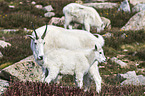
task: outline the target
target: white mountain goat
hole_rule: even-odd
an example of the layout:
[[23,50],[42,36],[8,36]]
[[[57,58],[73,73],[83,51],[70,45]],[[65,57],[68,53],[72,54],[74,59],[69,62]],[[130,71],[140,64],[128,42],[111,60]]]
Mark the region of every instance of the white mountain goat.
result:
[[69,29],[72,29],[72,26],[69,24],[73,22],[75,23],[79,23],[84,25],[85,31],[86,29],[89,33],[90,31],[90,27],[93,26],[97,28],[97,32],[101,32],[99,31],[104,30],[105,25],[104,25],[102,20],[101,19],[100,15],[98,13],[94,8],[85,6],[83,5],[78,4],[74,3],[71,3],[67,5],[63,8],[63,13],[65,16],[65,22],[64,26],[65,28],[69,27]]
[[[95,45],[95,48],[87,50],[84,49],[76,51],[77,50],[73,50],[59,49],[53,49],[47,52],[44,56],[44,64],[42,65],[45,70],[47,69],[49,73],[48,72],[48,76],[44,79],[48,84],[52,81],[57,79],[58,74],[60,74],[67,75],[65,74],[71,75],[75,75],[76,83],[77,87],[82,88],[83,84],[83,76],[88,73],[88,72],[90,68],[94,63],[96,61],[100,62],[104,62],[106,59],[103,52],[102,48],[99,48],[99,50],[97,45]],[[91,76],[95,75],[99,76],[97,78],[93,78],[96,83],[96,91],[99,92],[101,91],[101,79],[100,77],[98,68],[96,68],[98,73],[92,74],[90,73]],[[98,67],[96,64],[95,67]],[[46,72],[45,77],[47,74]],[[96,72],[95,69],[94,71]],[[85,86],[87,86],[86,84]],[[43,82],[43,79],[42,80]]]
[[42,66],[43,74],[44,76],[46,69],[45,71],[42,65],[43,63],[43,57],[46,53],[48,51],[54,49],[58,49],[62,48],[70,50],[86,49],[90,49],[94,48],[94,45],[97,45],[99,50],[104,44],[104,40],[102,36],[98,34],[94,34],[96,35],[96,37],[92,34],[86,31],[80,30],[70,30],[59,27],[58,27],[51,25],[47,25],[45,26],[47,27],[43,26],[35,30],[34,28],[34,32],[31,34],[33,35],[28,35],[31,39],[31,49],[32,49],[35,60],[38,64],[38,65]]
[[100,47],[104,46],[104,40],[102,36],[98,34],[95,34],[95,37],[93,34],[86,32],[88,31],[80,30],[70,30],[59,27],[58,27],[51,25],[47,25],[45,26],[47,27],[43,26],[35,30],[34,28],[34,32],[31,34],[33,35],[28,35],[31,39],[31,48],[36,61],[41,60],[43,59],[43,55],[48,51],[46,50],[55,49],[64,48],[66,49],[73,50],[87,48],[93,48],[95,44],[98,45],[99,43]]

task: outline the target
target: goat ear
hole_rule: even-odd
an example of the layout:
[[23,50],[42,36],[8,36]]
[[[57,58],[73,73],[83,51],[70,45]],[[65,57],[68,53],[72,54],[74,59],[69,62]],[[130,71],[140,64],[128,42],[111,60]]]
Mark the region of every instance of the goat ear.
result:
[[96,45],[95,44],[95,49],[97,52],[97,48],[98,49]]
[[34,40],[35,39],[34,36],[30,35],[27,35],[27,37],[29,37]]

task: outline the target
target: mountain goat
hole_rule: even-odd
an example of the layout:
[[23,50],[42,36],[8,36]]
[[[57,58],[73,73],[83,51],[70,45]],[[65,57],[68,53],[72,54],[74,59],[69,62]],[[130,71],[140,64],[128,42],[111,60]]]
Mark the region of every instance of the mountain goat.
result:
[[[104,40],[102,36],[98,34],[94,34],[97,36],[94,36],[93,34],[86,32],[88,31],[78,30],[70,30],[59,27],[58,27],[51,25],[47,25],[45,26],[47,27],[43,26],[35,30],[34,28],[34,32],[31,34],[33,35],[28,35],[31,39],[31,48],[33,52],[34,57],[36,61],[41,60],[43,59],[43,55],[48,51],[46,50],[55,49],[64,48],[66,49],[73,50],[87,48],[93,48],[95,44],[100,46],[101,48],[104,44]],[[38,61],[37,63],[39,63]]]
[[96,37],[92,34],[86,31],[80,30],[70,30],[59,27],[58,27],[51,25],[47,25],[45,26],[47,27],[43,26],[35,30],[34,28],[34,32],[31,34],[33,35],[28,35],[31,39],[31,49],[33,52],[34,57],[36,62],[42,67],[43,75],[48,71],[44,69],[42,65],[43,65],[43,57],[46,53],[48,51],[53,49],[57,49],[55,50],[62,48],[69,50],[87,49],[91,49],[94,48],[94,44],[95,46],[96,44],[99,49],[103,47],[101,46],[104,46],[104,40],[102,36],[98,34],[94,34],[96,35]]
[[[64,75],[68,74],[69,75],[73,75],[75,74],[76,83],[77,87],[82,88],[83,84],[83,76],[88,73],[88,72],[90,68],[94,63],[96,61],[100,62],[104,62],[106,59],[103,52],[102,48],[100,48],[96,45],[95,44],[95,48],[87,50],[84,49],[76,51],[77,50],[73,50],[61,49],[53,49],[47,52],[44,56],[44,64],[42,65],[45,70],[47,69],[49,72],[47,77],[45,74],[46,78],[44,80],[46,82],[49,84],[51,81],[56,80],[57,77],[59,73]],[[96,83],[96,91],[99,92],[100,92],[101,88],[101,80],[100,75],[97,77],[99,78],[93,78]],[[99,72],[98,68],[97,71],[98,73],[94,74],[89,73],[92,75],[97,75],[100,73]],[[98,67],[96,64],[95,67]],[[94,71],[96,72],[95,69]],[[43,78],[42,80],[43,82]]]
[[105,25],[104,25],[102,20],[101,19],[100,15],[98,13],[94,8],[85,6],[79,4],[73,3],[71,3],[67,5],[63,8],[63,13],[65,16],[65,22],[64,26],[65,28],[69,27],[69,29],[72,29],[72,26],[70,24],[71,22],[83,24],[85,29],[86,30],[89,32],[90,32],[90,26],[93,26],[97,28],[97,32],[101,32],[99,31],[104,30]]

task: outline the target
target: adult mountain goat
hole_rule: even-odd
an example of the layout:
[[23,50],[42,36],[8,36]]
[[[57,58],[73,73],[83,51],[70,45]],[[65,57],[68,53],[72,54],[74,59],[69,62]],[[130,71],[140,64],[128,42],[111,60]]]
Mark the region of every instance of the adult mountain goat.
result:
[[72,29],[72,26],[69,24],[72,22],[83,24],[86,31],[87,30],[89,33],[90,31],[90,27],[93,26],[97,28],[97,32],[101,32],[99,31],[104,30],[105,25],[104,25],[102,20],[101,19],[100,15],[98,13],[94,8],[85,6],[79,4],[73,3],[71,3],[67,5],[63,8],[63,12],[65,16],[65,22],[64,26],[65,28],[70,27],[68,28]]
[[[78,50],[68,50],[60,48],[61,49],[53,49],[47,52],[44,56],[44,64],[42,65],[44,69],[49,71],[48,76],[43,80],[49,84],[51,81],[56,80],[57,77],[59,73],[65,75],[73,75],[75,74],[76,83],[77,87],[82,88],[83,84],[83,79],[84,75],[86,75],[90,69],[90,68],[94,63],[96,61],[100,62],[104,62],[106,59],[105,57],[102,49],[98,49],[97,45],[94,45],[96,46],[92,49],[84,50],[86,49]],[[101,89],[101,76],[100,78],[99,70],[97,69],[97,73],[93,74],[90,73],[90,76],[95,77],[96,74],[97,78],[93,78],[96,84],[96,91],[99,93]],[[98,67],[96,64],[95,67]],[[46,74],[48,73],[45,70]],[[84,91],[87,91],[87,87],[86,90]],[[96,70],[94,70],[95,71],[96,73]],[[84,85],[87,86],[89,85]],[[84,81],[86,81],[85,79]],[[87,84],[86,82],[85,84]]]
[[66,49],[73,50],[87,48],[93,48],[95,44],[100,46],[101,48],[104,44],[104,40],[102,36],[98,34],[94,34],[97,36],[94,36],[93,34],[86,32],[88,31],[78,30],[70,30],[59,27],[58,27],[51,25],[45,25],[47,26],[43,26],[35,30],[34,28],[34,32],[31,34],[33,35],[28,35],[31,39],[31,48],[33,52],[34,57],[37,63],[39,64],[39,62],[38,61],[43,59],[43,55],[48,51],[46,50],[55,49],[63,48]]

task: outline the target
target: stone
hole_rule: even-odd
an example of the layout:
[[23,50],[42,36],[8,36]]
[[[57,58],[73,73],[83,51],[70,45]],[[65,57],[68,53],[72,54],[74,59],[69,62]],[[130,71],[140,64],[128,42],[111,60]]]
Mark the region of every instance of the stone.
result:
[[34,1],[32,1],[31,4],[35,5],[37,3]]
[[132,17],[131,17],[127,23],[126,22],[125,27],[124,25],[121,29],[121,31],[126,31],[133,30],[131,31],[141,30],[145,30],[145,11],[142,11],[137,13]]
[[139,12],[145,10],[145,4],[138,4],[132,8],[132,12]]
[[43,8],[44,10],[49,12],[54,10],[51,5],[47,5],[49,6],[46,6]]
[[115,57],[113,57],[110,59],[112,62],[116,62],[115,63],[120,65],[122,67],[120,68],[124,68],[127,67],[127,63],[124,62],[120,60]]
[[140,85],[140,83],[139,79],[138,79],[135,71],[130,71],[124,74],[119,74],[124,78],[126,78],[126,80],[125,80],[120,84],[123,85]]
[[39,9],[43,9],[43,6],[41,5],[35,5],[35,7]]
[[87,3],[83,4],[83,5],[95,8],[96,9],[106,9],[113,8],[117,8],[119,5],[116,3],[104,2],[106,3]]
[[9,85],[9,82],[4,80],[0,79],[0,96],[2,96],[2,95]]
[[55,13],[53,12],[48,12],[43,15],[46,17],[50,17],[55,16]]
[[108,18],[102,17],[101,18],[105,26],[105,28],[110,30],[111,28],[111,22]]
[[134,71],[128,71],[127,73],[123,74],[121,74],[117,75],[122,77],[120,78],[125,78],[125,79],[122,83],[121,81],[121,85],[137,85],[135,86],[141,85],[145,85],[145,76],[141,75],[136,75],[136,72]]
[[145,0],[130,0],[130,4],[135,5],[143,3],[145,3]]
[[2,40],[0,40],[0,47],[4,48],[10,46],[11,46],[11,44]]
[[3,69],[5,71],[16,77],[21,81],[25,81],[23,82],[30,81],[35,81],[33,82],[38,81],[39,81],[42,75],[42,69],[39,65],[35,63],[33,55],[30,56],[18,62]]
[[119,8],[118,7],[118,11],[130,12],[128,13],[132,12],[130,10],[130,6],[128,2],[128,0],[123,0],[125,1],[121,2],[121,4]]

